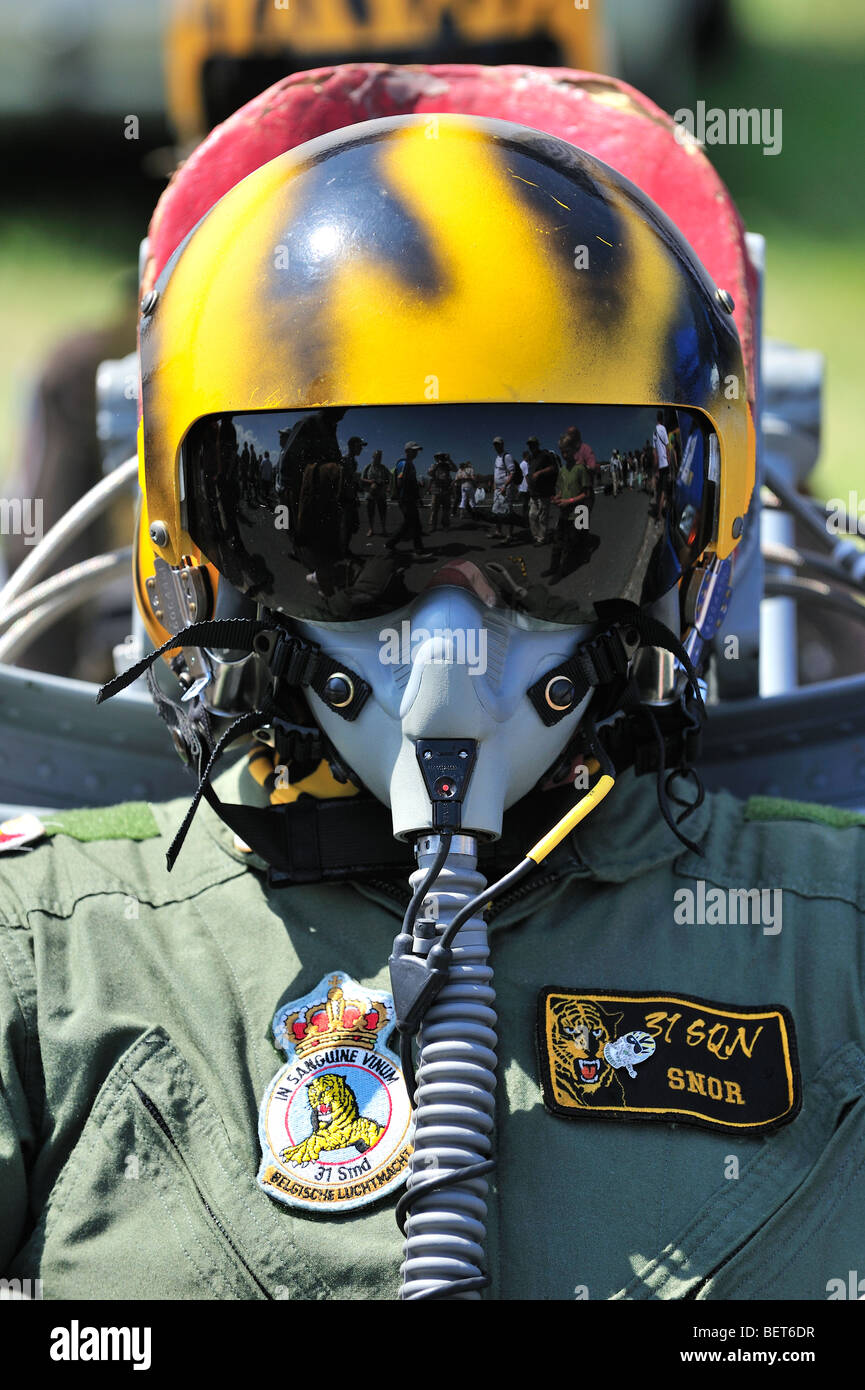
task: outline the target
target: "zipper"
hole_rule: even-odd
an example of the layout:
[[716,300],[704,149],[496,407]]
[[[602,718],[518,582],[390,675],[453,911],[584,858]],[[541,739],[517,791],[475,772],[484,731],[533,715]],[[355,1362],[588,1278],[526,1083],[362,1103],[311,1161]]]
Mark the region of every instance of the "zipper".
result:
[[508,907],[534,892],[560,881],[563,876],[562,870],[545,874],[539,878],[531,877],[525,882],[518,885],[500,899],[494,902],[487,919],[490,923]]
[[383,879],[373,878],[355,880],[356,884],[361,886],[365,885],[381,893],[399,906],[404,910],[411,898],[411,892],[407,887],[397,886],[394,882]]
[[[502,898],[494,903],[486,920],[491,921],[507,908],[532,893],[560,881],[563,875],[563,870],[558,870],[539,877],[530,877],[528,881],[518,885]],[[381,879],[368,879],[364,882],[371,888],[376,890],[404,909],[410,899],[410,893],[392,882]]]
[[224,1225],[207,1200],[170,1128],[164,1116],[149,1096],[133,1081],[133,1086],[144,1106],[170,1143],[187,1172],[206,1213],[255,1285],[268,1300],[272,1300],[272,1296],[258,1278],[240,1252]]

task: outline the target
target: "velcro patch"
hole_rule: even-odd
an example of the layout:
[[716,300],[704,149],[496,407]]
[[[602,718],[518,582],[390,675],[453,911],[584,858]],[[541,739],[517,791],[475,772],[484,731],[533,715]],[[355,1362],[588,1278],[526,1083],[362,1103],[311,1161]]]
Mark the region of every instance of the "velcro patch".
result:
[[726,1005],[687,995],[544,987],[538,999],[537,1038],[544,1106],[553,1114],[575,1117],[680,1122],[732,1133],[766,1133],[793,1120],[801,1107],[801,1087],[793,1020],[786,1007]]
[[82,842],[91,842],[116,839],[139,841],[160,836],[160,829],[149,804],[145,802],[127,802],[107,807],[88,807],[57,811],[46,816],[45,829],[47,835],[61,834]]
[[751,796],[746,803],[744,815],[746,821],[807,821],[826,825],[835,828],[865,825],[865,813],[821,804],[801,802],[765,796]]

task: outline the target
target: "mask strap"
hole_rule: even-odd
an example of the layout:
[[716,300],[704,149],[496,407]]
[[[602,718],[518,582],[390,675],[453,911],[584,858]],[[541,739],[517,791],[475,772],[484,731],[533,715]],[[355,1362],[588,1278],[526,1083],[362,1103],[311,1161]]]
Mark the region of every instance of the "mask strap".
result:
[[[693,854],[702,855],[702,848],[679,828],[681,823],[703,803],[705,792],[699,775],[685,753],[678,766],[668,770],[666,766],[666,742],[654,711],[649,707],[639,703],[635,688],[629,715],[644,718],[652,733],[657,753],[656,785],[659,808],[666,823],[676,836]],[[684,670],[688,683],[681,702],[686,720],[686,733],[699,734],[706,712],[696,671],[682,643],[667,626],[644,612],[639,606],[626,600],[606,600],[595,603],[595,610],[600,620],[634,627],[639,638],[639,645],[661,648],[674,655]],[[671,790],[677,777],[689,778],[696,784],[697,796],[693,802],[686,801]],[[670,803],[671,799],[684,810],[675,818]],[[688,741],[685,737],[682,747],[687,747]]]
[[663,623],[647,614],[636,604],[627,600],[616,599],[596,601],[595,610],[600,621],[634,628],[639,637],[639,647],[657,647],[668,651],[676,657],[685,672],[694,700],[698,717],[702,718],[706,713],[697,673],[686,650],[677,636]]
[[251,731],[265,723],[273,707],[271,702],[265,701],[260,709],[246,713],[233,721],[220,737],[213,747],[206,765],[201,773],[197,789],[180,826],[167,852],[166,858],[167,870],[171,871],[182,846],[202,797],[212,790],[210,779],[216,764],[230,742],[244,734]]
[[248,618],[210,620],[194,624],[183,629],[122,673],[109,681],[97,692],[96,704],[111,698],[132,684],[153,665],[157,658],[172,650],[185,646],[206,647],[222,647],[228,649],[254,651],[254,638],[260,633],[273,630],[272,624]]
[[279,680],[289,685],[310,686],[322,699],[329,678],[338,673],[349,678],[354,689],[349,703],[331,706],[335,712],[348,721],[356,720],[371,692],[369,684],[356,673],[334,661],[315,644],[307,642],[270,622],[245,618],[205,620],[184,628],[121,674],[105,684],[97,693],[97,704],[116,695],[129,686],[153,665],[157,658],[172,650],[183,647],[222,648],[255,652],[266,662],[274,683]]
[[[104,685],[97,694],[97,704],[121,692],[146,672],[159,715],[168,723],[183,755],[195,765],[199,778],[197,789],[167,854],[167,868],[172,869],[203,796],[217,808],[221,805],[209,782],[218,761],[231,742],[269,722],[276,711],[276,693],[280,682],[290,685],[309,685],[321,696],[329,678],[338,672],[351,680],[354,693],[350,708],[336,708],[336,712],[352,720],[358,715],[371,691],[367,682],[353,672],[341,667],[317,647],[267,622],[245,618],[204,621],[184,628],[127,670]],[[151,671],[154,662],[165,653],[183,646],[218,647],[256,652],[267,664],[272,686],[258,708],[238,716],[215,740],[209,717],[200,695],[188,713],[182,702],[174,701],[157,687]]]

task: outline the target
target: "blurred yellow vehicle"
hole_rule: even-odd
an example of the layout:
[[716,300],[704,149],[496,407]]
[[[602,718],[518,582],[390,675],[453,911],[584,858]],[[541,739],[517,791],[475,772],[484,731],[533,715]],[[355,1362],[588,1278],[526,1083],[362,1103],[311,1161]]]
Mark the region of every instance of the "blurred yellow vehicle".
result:
[[453,0],[268,0],[176,0],[166,36],[166,77],[168,104],[181,142],[195,143],[212,127],[278,79],[298,69],[308,70],[352,57],[402,63],[476,62],[486,64],[517,62],[594,71],[609,71],[608,10],[618,8],[601,0]]

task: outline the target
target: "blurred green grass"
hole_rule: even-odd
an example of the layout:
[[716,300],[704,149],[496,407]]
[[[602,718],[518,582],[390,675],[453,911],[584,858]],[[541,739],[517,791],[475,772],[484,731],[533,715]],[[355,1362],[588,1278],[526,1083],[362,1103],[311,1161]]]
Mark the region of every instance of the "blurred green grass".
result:
[[863,482],[861,451],[863,404],[861,360],[865,314],[865,156],[861,145],[865,121],[865,4],[854,0],[735,0],[733,9],[739,40],[735,51],[703,70],[697,96],[723,109],[739,106],[782,109],[783,150],[775,157],[752,147],[714,146],[706,150],[735,197],[749,229],[767,236],[765,327],[767,335],[822,352],[827,360],[822,457],[811,480],[815,491],[825,497],[841,494]]
[[144,228],[105,198],[92,203],[86,216],[81,208],[35,197],[30,205],[6,211],[0,221],[0,452],[0,478],[7,478],[23,447],[29,406],[36,374],[60,341],[72,333],[113,322],[128,301],[128,278],[137,263],[138,243]]
[[742,31],[748,36],[774,44],[783,36],[797,45],[806,45],[811,49],[823,47],[842,52],[851,44],[865,43],[865,9],[859,0],[803,0],[734,0],[733,8]]
[[[827,360],[823,455],[812,482],[822,496],[841,494],[859,484],[862,390],[860,362],[865,314],[865,158],[861,146],[865,121],[865,4],[856,0],[731,0],[734,35],[697,74],[694,90],[681,102],[704,99],[708,106],[781,108],[784,146],[777,157],[764,156],[759,148],[711,146],[706,150],[733,193],[748,227],[767,237],[766,332],[771,336],[823,352]],[[34,198],[7,199],[0,229],[0,477],[5,477],[20,448],[29,393],[40,365],[62,335],[111,320],[124,301],[120,275],[135,266],[138,242],[161,186],[156,182],[130,201],[107,178],[99,184],[95,203],[88,189],[76,199],[74,187],[64,199],[34,181]]]

